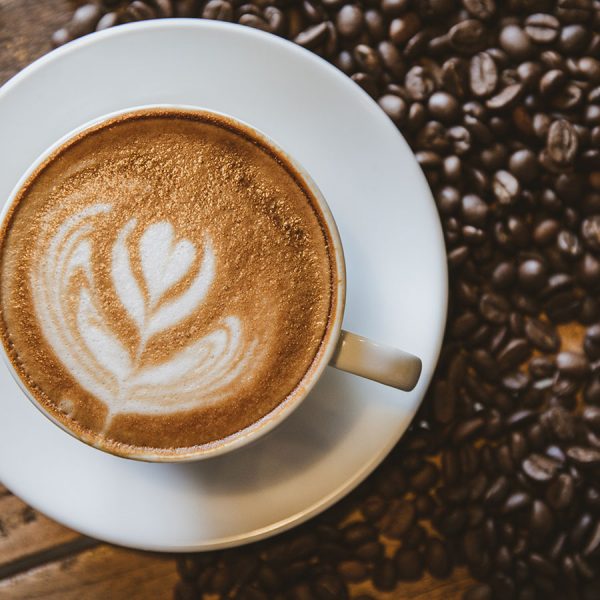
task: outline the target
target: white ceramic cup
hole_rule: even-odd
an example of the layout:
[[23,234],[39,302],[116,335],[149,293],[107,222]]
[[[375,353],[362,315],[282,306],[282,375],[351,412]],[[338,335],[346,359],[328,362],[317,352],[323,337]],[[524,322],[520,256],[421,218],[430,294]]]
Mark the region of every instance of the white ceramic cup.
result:
[[[421,360],[416,356],[391,346],[381,344],[342,329],[346,289],[346,276],[343,249],[337,226],[325,199],[314,181],[302,166],[270,138],[252,126],[223,113],[191,106],[161,104],[134,107],[112,113],[90,121],[70,132],[45,151],[30,167],[14,188],[0,216],[0,231],[10,212],[10,208],[22,187],[45,161],[72,138],[113,118],[133,112],[172,111],[214,115],[232,122],[234,126],[256,139],[275,154],[285,158],[310,190],[317,203],[321,218],[328,230],[333,241],[336,268],[335,279],[337,289],[336,300],[331,312],[330,325],[316,359],[296,390],[267,415],[244,429],[216,442],[192,448],[188,452],[179,450],[171,455],[138,449],[119,451],[118,456],[153,462],[177,462],[195,460],[217,455],[242,446],[262,436],[286,418],[307,396],[328,365],[405,391],[411,391],[418,381],[421,371]],[[46,416],[63,430],[84,442],[101,450],[114,453],[114,448],[105,446],[92,436],[84,436],[69,429],[45,409],[32,395],[14,368],[3,346],[0,342],[0,352],[12,375],[31,402]]]

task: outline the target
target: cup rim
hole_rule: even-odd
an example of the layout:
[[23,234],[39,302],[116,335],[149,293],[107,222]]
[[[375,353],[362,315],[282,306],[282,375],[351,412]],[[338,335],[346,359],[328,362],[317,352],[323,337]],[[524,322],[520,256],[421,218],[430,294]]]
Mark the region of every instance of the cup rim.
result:
[[75,432],[58,419],[35,398],[16,370],[7,353],[4,343],[0,341],[0,354],[9,371],[25,396],[45,417],[76,440],[105,453],[125,459],[154,463],[176,463],[193,462],[221,455],[242,447],[262,437],[286,419],[304,400],[316,384],[331,360],[341,333],[346,297],[346,270],[343,248],[336,222],[323,194],[306,169],[292,156],[268,135],[256,127],[238,118],[223,112],[194,105],[171,103],[154,103],[127,107],[91,119],[68,132],[47,148],[36,158],[16,183],[0,213],[0,230],[4,224],[21,189],[50,156],[75,137],[118,117],[136,113],[187,112],[195,114],[214,115],[217,119],[232,121],[234,126],[260,141],[265,146],[286,160],[311,193],[332,241],[335,264],[335,304],[331,311],[330,324],[315,358],[293,392],[268,413],[246,427],[214,442],[182,449],[172,454],[154,452],[135,446],[137,450],[129,453],[108,447],[88,436]]

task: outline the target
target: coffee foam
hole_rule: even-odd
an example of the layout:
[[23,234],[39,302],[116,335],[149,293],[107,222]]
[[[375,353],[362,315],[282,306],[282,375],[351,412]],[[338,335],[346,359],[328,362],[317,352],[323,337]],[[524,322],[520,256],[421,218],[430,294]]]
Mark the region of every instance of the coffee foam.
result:
[[214,442],[256,422],[293,394],[321,350],[334,300],[331,242],[311,196],[287,163],[226,122],[179,113],[137,114],[94,128],[55,153],[26,184],[17,199],[4,231],[1,300],[5,345],[18,372],[38,401],[66,426],[92,441],[113,444],[115,452],[128,453],[136,446],[173,450]]

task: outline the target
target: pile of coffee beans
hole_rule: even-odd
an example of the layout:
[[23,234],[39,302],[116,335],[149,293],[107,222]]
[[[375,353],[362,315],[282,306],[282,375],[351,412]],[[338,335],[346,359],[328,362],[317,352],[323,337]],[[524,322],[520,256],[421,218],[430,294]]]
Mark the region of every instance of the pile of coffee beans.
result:
[[409,432],[381,467],[354,493],[322,516],[282,536],[241,549],[186,557],[179,561],[181,577],[176,596],[183,600],[212,595],[243,600],[356,599],[356,583],[369,581],[373,589],[400,593],[402,581],[417,580],[426,571],[436,578],[446,578],[456,565],[465,565],[479,583],[464,593],[465,600],[600,599],[600,2],[596,0],[258,0],[180,0],[110,1],[78,7],[71,22],[53,36],[57,45],[83,34],[124,22],[167,16],[192,16],[236,22],[284,36],[330,60],[374,98],[408,139],[433,189],[445,235],[450,269],[451,303],[443,353],[428,395]]

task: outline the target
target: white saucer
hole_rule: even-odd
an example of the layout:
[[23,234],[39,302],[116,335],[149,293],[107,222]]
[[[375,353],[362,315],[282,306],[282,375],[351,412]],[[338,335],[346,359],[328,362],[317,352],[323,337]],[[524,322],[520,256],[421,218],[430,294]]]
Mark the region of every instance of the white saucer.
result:
[[192,464],[147,464],[119,459],[83,445],[52,424],[25,398],[2,362],[0,369],[0,480],[28,503],[58,521],[88,535],[125,546],[164,551],[190,551],[230,546],[257,540],[291,527],[322,511],[351,490],[376,467],[405,431],[427,388],[440,349],[446,313],[447,279],[444,245],[436,210],[428,186],[407,144],[378,106],[351,80],[313,54],[276,37],[241,26],[198,20],[159,20],[123,26],[78,40],[38,60],[0,89],[0,197],[3,203],[22,174],[43,150],[72,129],[98,116],[128,107],[160,103],[195,105],[224,112],[256,126],[274,139],[309,171],[326,197],[339,226],[347,260],[348,286],[345,328],[386,343],[396,345],[421,357],[425,368],[416,390],[407,394],[329,368],[304,404],[281,426],[251,446],[223,456]]

